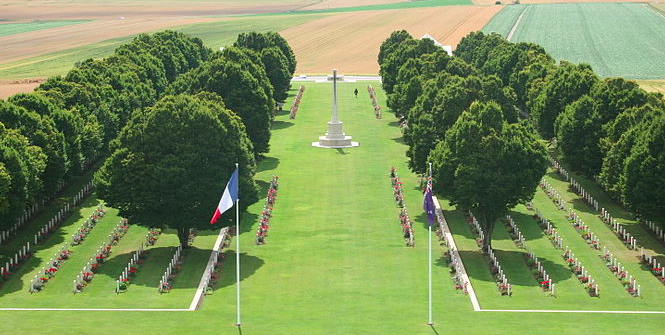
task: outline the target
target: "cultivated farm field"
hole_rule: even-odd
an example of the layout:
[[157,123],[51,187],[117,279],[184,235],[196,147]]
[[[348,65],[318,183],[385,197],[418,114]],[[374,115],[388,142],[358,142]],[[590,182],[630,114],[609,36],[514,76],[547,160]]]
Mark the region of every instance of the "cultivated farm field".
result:
[[327,73],[332,67],[336,67],[345,73],[364,74],[373,74],[378,73],[377,57],[380,44],[395,29],[404,29],[417,38],[429,33],[442,44],[455,46],[468,32],[478,30],[500,10],[499,6],[484,7],[472,6],[447,6],[447,7],[361,12],[340,14],[323,18],[289,28],[281,32],[289,42],[298,58],[297,73]]
[[665,60],[665,17],[645,4],[618,3],[616,4],[584,3],[574,4],[512,5],[506,7],[499,13],[483,29],[484,33],[495,32],[507,36],[519,16],[523,14],[512,38],[513,42],[533,42],[541,45],[558,60],[565,60],[573,62],[590,64],[597,73],[604,77],[617,76],[633,79],[652,79],[665,78],[665,69],[662,65]]

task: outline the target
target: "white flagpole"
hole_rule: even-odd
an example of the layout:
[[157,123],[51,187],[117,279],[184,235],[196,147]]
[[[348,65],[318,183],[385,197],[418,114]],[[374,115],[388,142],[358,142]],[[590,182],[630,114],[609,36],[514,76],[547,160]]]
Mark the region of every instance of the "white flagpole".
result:
[[[240,255],[239,251],[240,247],[240,239],[239,234],[240,236],[239,223],[239,193],[236,202],[236,261],[236,281],[237,281],[236,285],[237,305],[237,321],[236,326],[241,327],[240,297]],[[238,169],[238,163],[236,163],[236,169]],[[239,180],[239,174],[238,177]]]
[[[432,256],[431,233],[431,224],[429,224],[429,218],[428,221],[428,244],[429,248],[428,253],[428,296],[428,325],[433,325],[432,318]],[[431,163],[429,163],[429,167],[430,179],[432,175],[431,167]],[[429,179],[428,182],[429,185]]]

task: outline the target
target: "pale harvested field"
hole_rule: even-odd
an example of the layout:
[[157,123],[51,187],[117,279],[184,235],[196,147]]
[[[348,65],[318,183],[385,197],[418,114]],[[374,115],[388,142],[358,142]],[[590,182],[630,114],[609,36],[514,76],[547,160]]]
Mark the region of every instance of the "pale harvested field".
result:
[[6,63],[53,52],[90,44],[114,38],[188,24],[218,20],[213,18],[164,18],[160,19],[147,19],[99,20],[91,22],[17,34],[0,37],[0,64]]
[[32,80],[28,81],[0,81],[0,99],[5,99],[15,94],[20,93],[33,91],[36,87],[40,85],[43,80]]
[[665,80],[636,80],[636,81],[640,86],[643,89],[649,92],[658,92],[664,94],[665,94]]
[[318,2],[315,0],[293,0],[277,1],[273,0],[223,1],[132,1],[102,1],[88,0],[52,1],[36,0],[32,1],[0,0],[0,20],[39,20],[62,19],[116,19],[120,17],[133,18],[153,18],[216,15],[249,14],[279,12],[293,10]]
[[324,0],[304,7],[300,10],[320,10],[334,8],[352,7],[359,6],[363,6],[385,4],[399,3],[403,2],[407,2],[408,0],[349,0]]
[[456,46],[461,39],[471,31],[479,30],[500,10],[502,6],[445,6],[447,7],[361,12],[335,15],[290,28],[281,32],[293,48],[298,60],[297,73],[326,73],[335,67],[345,74],[376,74],[379,70],[377,59],[380,44],[395,30],[404,29],[417,38],[428,33],[444,45]]

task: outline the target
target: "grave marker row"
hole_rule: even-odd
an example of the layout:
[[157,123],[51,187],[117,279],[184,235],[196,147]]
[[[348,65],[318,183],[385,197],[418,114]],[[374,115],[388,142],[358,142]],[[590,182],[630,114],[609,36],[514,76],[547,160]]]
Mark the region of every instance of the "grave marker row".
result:
[[180,244],[176,249],[176,250],[159,283],[158,289],[159,293],[169,292],[172,286],[172,282],[175,277],[177,272],[179,271],[179,267],[182,263],[181,257],[182,247]]
[[270,226],[270,220],[272,217],[273,206],[275,205],[277,195],[277,191],[279,187],[279,176],[273,176],[271,180],[269,188],[267,191],[266,199],[259,222],[259,227],[257,228],[255,244],[260,245],[264,244],[267,237]]
[[290,110],[290,116],[289,114],[290,119],[295,119],[298,110],[303,94],[305,90],[305,86],[301,85],[299,88],[297,95],[296,95],[294,103]]
[[382,113],[380,105],[379,105],[377,100],[376,93],[372,85],[368,85],[367,88],[375,113],[375,117],[380,120],[382,116]]
[[[487,255],[489,259],[490,271],[495,277],[497,286],[501,295],[512,296],[512,286],[509,282],[498,260],[493,251],[490,247],[487,251]],[[479,236],[476,240],[482,250],[485,235],[478,221],[470,210],[468,213],[469,217],[468,221],[473,229],[471,230]]]
[[591,276],[590,274],[570,249],[567,245],[566,248],[562,256],[577,278],[584,286],[585,284],[585,289],[590,296],[595,297],[599,297],[599,286]]

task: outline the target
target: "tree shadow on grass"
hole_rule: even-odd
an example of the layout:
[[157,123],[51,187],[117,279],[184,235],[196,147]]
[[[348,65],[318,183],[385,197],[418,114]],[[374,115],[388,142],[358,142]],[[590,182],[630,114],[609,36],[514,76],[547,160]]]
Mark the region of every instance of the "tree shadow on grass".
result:
[[[235,254],[231,249],[224,252],[225,257],[222,263],[220,279],[215,288],[215,290],[228,286],[235,285],[236,281],[235,262]],[[241,252],[240,255],[240,279],[241,281],[251,276],[265,263],[261,258]]]
[[401,144],[405,144],[405,142],[403,136],[399,136],[401,137],[392,138],[391,140],[395,141],[397,143]]
[[398,120],[394,120],[396,121],[392,121],[388,123],[389,126],[394,127],[399,127],[400,123]]
[[[525,214],[521,212],[511,211],[509,214],[514,220],[518,226],[525,224],[531,225],[536,229],[520,229],[524,237],[527,241],[531,240],[535,240],[540,238],[544,236],[544,232],[538,225],[535,219],[530,215]],[[552,224],[555,228],[556,227],[553,222]]]
[[287,128],[292,126],[296,123],[276,120],[272,122],[271,130],[278,130]]
[[257,165],[257,172],[259,172],[276,169],[280,162],[280,158],[264,156],[261,160]]

